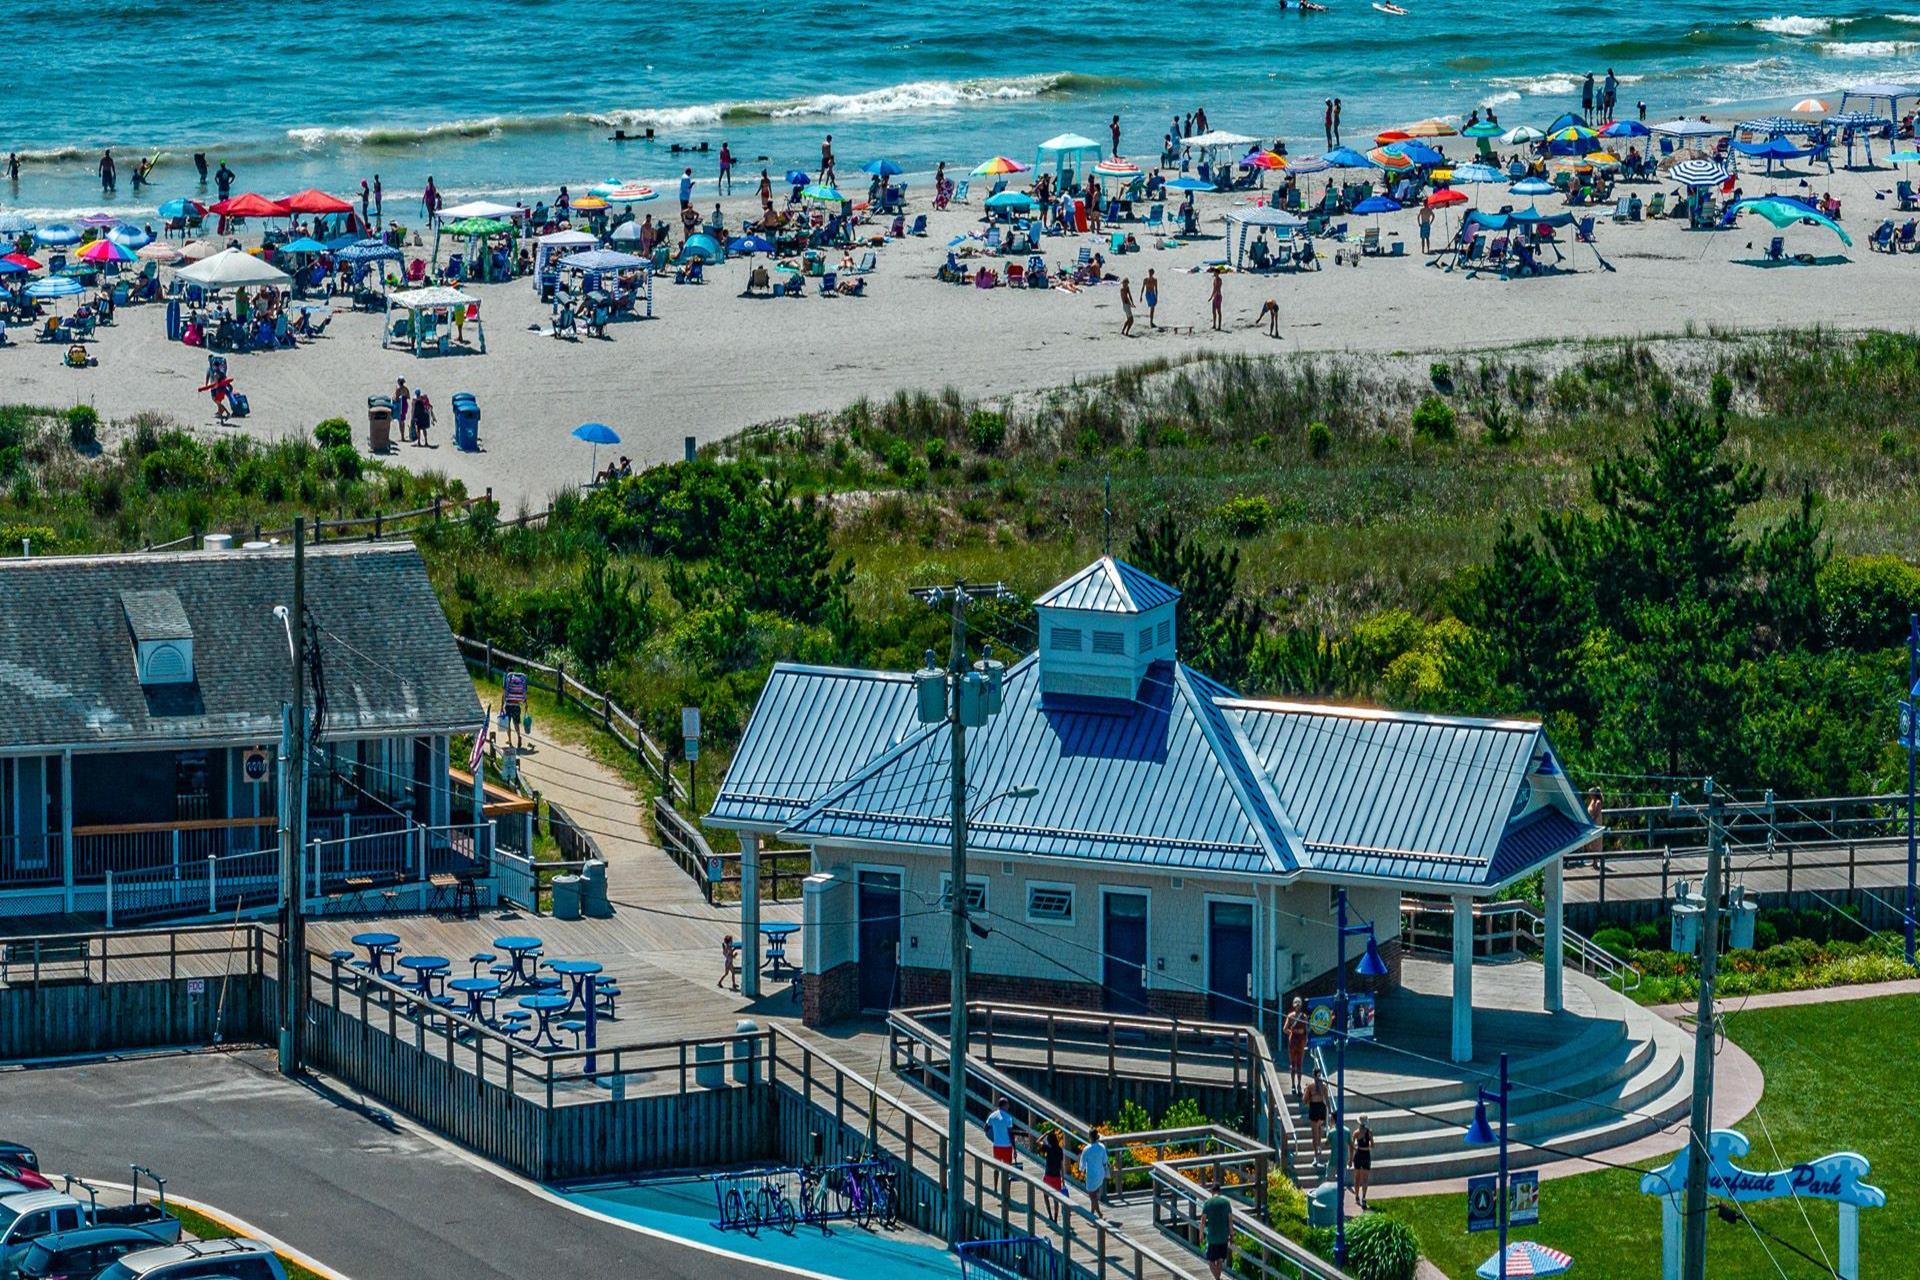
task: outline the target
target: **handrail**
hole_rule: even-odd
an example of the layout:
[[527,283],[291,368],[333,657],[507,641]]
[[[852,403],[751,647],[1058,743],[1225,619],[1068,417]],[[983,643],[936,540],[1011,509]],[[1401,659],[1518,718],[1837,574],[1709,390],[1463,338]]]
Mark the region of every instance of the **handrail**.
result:
[[[1233,1272],[1294,1280],[1351,1280],[1346,1272],[1275,1229],[1260,1216],[1235,1203],[1233,1212],[1234,1231],[1230,1233]],[[1153,1225],[1190,1237],[1199,1230],[1199,1207],[1211,1194],[1184,1171],[1191,1161],[1156,1163],[1151,1172],[1154,1189]],[[1290,1265],[1290,1270],[1275,1270],[1268,1254],[1278,1254]],[[1250,1238],[1258,1251],[1246,1247]],[[1163,1205],[1169,1210],[1163,1218]]]
[[[1645,975],[1639,967],[1611,953],[1577,931],[1563,924],[1562,965],[1590,974],[1597,970],[1611,983],[1618,982],[1623,993],[1637,989]],[[1526,928],[1511,927],[1502,935],[1513,940],[1516,952],[1523,937],[1541,945],[1544,959],[1545,918],[1524,901],[1517,899],[1475,904],[1472,911],[1476,939],[1482,937],[1477,922],[1505,917],[1525,923]],[[1417,950],[1419,945],[1411,917],[1436,914],[1452,922],[1454,908],[1408,895],[1401,899],[1401,914],[1406,923],[1406,945]]]
[[175,831],[198,831],[236,829],[276,825],[278,819],[274,815],[250,817],[215,819],[187,819],[159,822],[76,825],[71,829],[74,836],[90,836],[144,834]]

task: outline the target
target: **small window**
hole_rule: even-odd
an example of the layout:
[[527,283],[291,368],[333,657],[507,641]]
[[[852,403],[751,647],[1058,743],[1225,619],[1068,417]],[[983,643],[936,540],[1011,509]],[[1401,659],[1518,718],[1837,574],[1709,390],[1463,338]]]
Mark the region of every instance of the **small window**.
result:
[[1092,633],[1092,652],[1096,654],[1117,655],[1124,655],[1124,633],[1117,631],[1107,631],[1097,630]]
[[1028,917],[1030,921],[1050,923],[1070,923],[1073,918],[1073,891],[1070,886],[1034,884],[1029,886]]
[[1077,628],[1054,626],[1051,631],[1051,640],[1052,648],[1057,651],[1078,652],[1082,649],[1082,632]]
[[[970,913],[983,913],[987,911],[988,891],[987,879],[968,876],[967,881],[967,893],[966,906]],[[951,875],[942,875],[940,882],[941,904],[943,909],[947,906],[951,883]]]
[[1169,643],[1171,638],[1171,620],[1162,620],[1158,625],[1158,643],[1163,646]]

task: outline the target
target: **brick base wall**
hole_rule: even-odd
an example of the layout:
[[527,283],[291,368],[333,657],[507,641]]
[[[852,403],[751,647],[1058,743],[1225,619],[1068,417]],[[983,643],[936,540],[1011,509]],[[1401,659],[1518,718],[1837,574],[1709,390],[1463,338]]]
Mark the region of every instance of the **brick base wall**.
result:
[[803,981],[803,1024],[809,1027],[822,1027],[859,1015],[859,970],[857,962],[847,962],[821,974],[807,974]]
[[[1389,971],[1385,977],[1375,978],[1359,976],[1355,971],[1362,957],[1350,954],[1348,962],[1348,989],[1350,993],[1380,992],[1401,986],[1403,966],[1403,951],[1400,939],[1396,937],[1379,944],[1378,950]],[[1337,989],[1337,972],[1330,970],[1287,991],[1282,999],[1282,1007],[1288,1007],[1295,996],[1306,998],[1334,995]]]
[[1149,1011],[1154,1016],[1171,1019],[1183,1019],[1191,1021],[1207,1021],[1209,1013],[1209,998],[1205,993],[1182,988],[1156,989],[1146,991],[1146,999]]
[[[1103,990],[1095,985],[1048,979],[1027,978],[987,973],[969,974],[968,991],[970,1001],[988,1001],[1096,1011],[1103,1007]],[[948,970],[904,966],[899,973],[900,1002],[905,1006],[946,1004],[949,1000],[950,978]]]

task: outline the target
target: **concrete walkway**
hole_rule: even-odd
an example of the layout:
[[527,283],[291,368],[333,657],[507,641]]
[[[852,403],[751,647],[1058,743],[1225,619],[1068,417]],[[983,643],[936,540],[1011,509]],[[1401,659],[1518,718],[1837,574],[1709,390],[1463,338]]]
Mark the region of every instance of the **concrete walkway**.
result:
[[[1906,979],[1880,983],[1870,983],[1729,997],[1719,1000],[1722,1014],[1752,1010],[1853,1001],[1899,995],[1920,994],[1920,979]],[[1654,1011],[1670,1021],[1692,1023],[1698,1010],[1695,1002],[1654,1005]]]

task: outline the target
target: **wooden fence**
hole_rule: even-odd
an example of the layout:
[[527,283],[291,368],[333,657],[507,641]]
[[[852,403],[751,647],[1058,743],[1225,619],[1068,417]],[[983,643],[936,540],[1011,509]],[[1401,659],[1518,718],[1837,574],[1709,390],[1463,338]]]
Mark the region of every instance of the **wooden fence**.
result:
[[[308,519],[307,537],[311,543],[349,541],[382,541],[404,538],[446,520],[467,521],[482,511],[495,512],[491,486],[481,496],[462,499],[435,498],[429,505],[407,510],[377,513],[361,517],[336,516],[332,518],[316,513]],[[292,538],[293,527],[265,528],[256,522],[249,529],[242,527],[225,530],[238,539],[261,541]],[[202,548],[208,530],[198,530],[178,538],[144,545],[143,551],[158,552]],[[514,527],[543,522],[552,515],[552,507],[495,523],[501,527]]]

